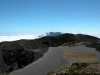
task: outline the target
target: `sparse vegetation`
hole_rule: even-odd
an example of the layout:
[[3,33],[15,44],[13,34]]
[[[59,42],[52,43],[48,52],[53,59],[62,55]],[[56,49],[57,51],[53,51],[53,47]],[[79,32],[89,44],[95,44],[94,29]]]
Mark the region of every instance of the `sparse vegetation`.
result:
[[73,58],[77,60],[75,61],[82,62],[97,62],[98,60],[96,54],[92,53],[90,53],[86,52],[88,53],[84,52],[77,51],[75,50],[76,51],[72,50],[65,50],[64,55],[64,57],[69,58]]
[[[92,64],[93,63],[76,63],[79,65],[74,65],[70,67],[68,67],[61,69],[56,72],[54,72],[52,71],[47,74],[48,75],[100,75],[100,71],[99,71],[95,69],[91,69],[87,68],[88,66]],[[94,63],[93,65],[95,65]],[[84,65],[84,66],[83,67],[83,65]]]
[[79,51],[69,50],[65,50],[64,54],[64,58],[67,59],[68,59],[74,58],[76,61],[76,63],[73,63],[70,67],[66,67],[55,72],[52,71],[47,74],[48,75],[100,75],[100,68],[98,70],[97,67],[100,67],[100,64],[98,61],[97,56],[96,58],[96,54],[92,53],[81,52]]

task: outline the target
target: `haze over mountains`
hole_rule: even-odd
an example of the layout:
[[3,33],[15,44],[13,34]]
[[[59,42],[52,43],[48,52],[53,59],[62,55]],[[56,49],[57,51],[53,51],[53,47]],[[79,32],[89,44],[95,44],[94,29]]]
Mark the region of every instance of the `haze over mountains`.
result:
[[0,36],[0,42],[7,41],[13,41],[23,39],[35,39],[37,37],[34,35],[11,35],[9,36]]
[[60,32],[48,32],[40,35],[39,34],[35,35],[34,34],[32,35],[11,35],[5,36],[7,35],[3,36],[0,36],[0,42],[7,41],[13,41],[23,39],[34,39],[43,37],[48,36],[55,36],[63,34]]
[[[63,34],[62,32],[47,32],[45,33],[41,34],[43,33],[39,34],[35,34],[27,35],[1,35],[0,38],[0,42],[7,41],[12,41],[24,39],[34,39],[43,37],[48,36],[57,36]],[[94,36],[99,37],[99,34],[95,34]]]
[[48,32],[39,36],[41,39],[41,37],[50,36],[57,36],[62,34],[64,33],[58,32]]

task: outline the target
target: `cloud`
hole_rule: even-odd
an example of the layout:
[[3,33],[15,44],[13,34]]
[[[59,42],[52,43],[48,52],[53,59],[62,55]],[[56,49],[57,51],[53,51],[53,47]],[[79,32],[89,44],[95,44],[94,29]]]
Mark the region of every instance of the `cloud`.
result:
[[[39,36],[40,34],[37,35],[37,34],[33,35],[16,35],[4,36],[0,36],[0,42],[7,41],[13,41],[23,39],[34,39],[39,38]],[[92,34],[88,34],[88,35],[92,35],[100,38],[100,34],[90,33]],[[46,35],[45,33],[44,35]]]
[[33,39],[37,38],[37,35],[14,35],[16,36],[12,35],[10,36],[0,36],[0,42],[7,41],[13,41],[23,39]]
[[100,34],[94,34],[94,36],[98,37],[99,38],[100,38]]

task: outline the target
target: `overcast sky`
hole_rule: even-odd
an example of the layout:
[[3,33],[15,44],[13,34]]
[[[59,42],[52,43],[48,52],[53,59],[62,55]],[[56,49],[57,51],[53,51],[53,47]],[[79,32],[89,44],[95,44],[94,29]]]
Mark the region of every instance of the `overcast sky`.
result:
[[77,33],[81,33],[86,34],[95,35],[99,37],[100,35],[100,0],[0,0],[0,35],[14,35],[18,34],[19,35],[25,34],[27,35],[38,34],[46,32],[54,31],[55,32]]

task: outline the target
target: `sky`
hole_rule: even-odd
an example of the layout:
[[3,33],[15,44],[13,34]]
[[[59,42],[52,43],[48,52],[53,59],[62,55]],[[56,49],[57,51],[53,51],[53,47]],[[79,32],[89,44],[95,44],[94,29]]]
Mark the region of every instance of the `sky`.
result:
[[35,36],[46,32],[55,32],[72,33],[76,33],[74,34],[80,33],[85,34],[94,35],[98,37],[100,37],[100,0],[0,0],[0,35],[12,35],[10,36],[17,35],[32,35],[34,34]]

